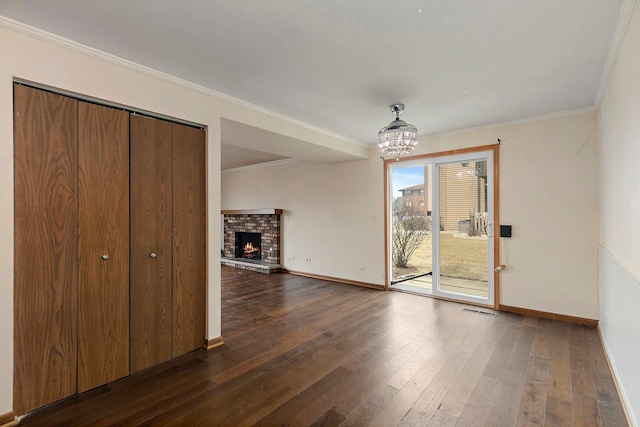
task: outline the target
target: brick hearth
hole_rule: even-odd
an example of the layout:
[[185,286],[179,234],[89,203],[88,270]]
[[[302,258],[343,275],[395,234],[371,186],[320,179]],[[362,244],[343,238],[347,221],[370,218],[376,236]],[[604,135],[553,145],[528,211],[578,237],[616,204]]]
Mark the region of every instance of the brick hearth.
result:
[[235,232],[246,232],[261,233],[261,262],[269,264],[280,264],[281,249],[280,238],[280,217],[283,210],[277,209],[265,209],[261,210],[223,210],[224,220],[224,240],[223,257],[232,258],[235,256]]

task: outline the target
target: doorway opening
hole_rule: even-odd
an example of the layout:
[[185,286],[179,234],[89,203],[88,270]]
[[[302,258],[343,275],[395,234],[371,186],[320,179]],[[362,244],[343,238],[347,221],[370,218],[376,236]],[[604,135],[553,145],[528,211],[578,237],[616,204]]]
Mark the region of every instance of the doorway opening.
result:
[[387,196],[387,212],[388,284],[391,288],[489,306],[496,305],[496,276],[494,270],[494,260],[497,251],[493,234],[496,211],[494,161],[497,145],[482,149],[417,157],[399,161],[386,162]]

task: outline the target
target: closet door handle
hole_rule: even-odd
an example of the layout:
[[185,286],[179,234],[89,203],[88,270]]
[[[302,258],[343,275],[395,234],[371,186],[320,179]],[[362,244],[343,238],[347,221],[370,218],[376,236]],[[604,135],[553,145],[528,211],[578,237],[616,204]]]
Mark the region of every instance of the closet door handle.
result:
[[157,256],[158,255],[154,252],[153,252],[148,255],[152,258],[156,258]]
[[109,259],[109,256],[106,254],[104,254],[101,256],[102,260],[106,260],[105,261]]

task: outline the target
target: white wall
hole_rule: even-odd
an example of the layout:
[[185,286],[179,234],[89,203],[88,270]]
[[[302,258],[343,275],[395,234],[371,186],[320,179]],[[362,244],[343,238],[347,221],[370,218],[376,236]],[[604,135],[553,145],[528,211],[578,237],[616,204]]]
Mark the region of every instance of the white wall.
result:
[[600,150],[600,305],[601,320],[599,325],[608,355],[616,374],[621,391],[634,425],[640,425],[640,330],[640,318],[638,314],[640,306],[640,171],[638,164],[640,157],[640,54],[640,2],[636,4],[609,80],[599,112]]
[[384,228],[382,198],[383,191],[382,162],[373,151],[370,159],[333,165],[321,165],[304,162],[290,163],[278,166],[223,173],[222,209],[235,209],[280,208],[284,210],[282,217],[282,238],[281,263],[289,270],[316,274],[382,285],[384,277]]
[[208,298],[207,339],[221,336],[220,265],[220,123],[222,117],[273,131],[279,131],[285,135],[318,145],[346,151],[360,150],[347,142],[246,106],[240,102],[229,102],[210,96],[211,91],[68,41],[0,17],[0,416],[12,410],[13,360],[13,114],[12,82],[14,77],[136,108],[198,123],[207,126],[208,258]]
[[[501,223],[513,225],[513,239],[503,239],[503,263],[508,264],[502,275],[501,304],[594,319],[598,319],[597,256],[598,214],[597,131],[596,113],[589,112],[572,116],[422,138],[415,154],[492,144],[501,138],[500,163]],[[296,163],[257,169],[225,172],[222,176],[222,209],[279,208],[286,210],[283,222],[283,263],[286,269],[384,285],[383,164],[373,148],[369,160],[330,166]]]

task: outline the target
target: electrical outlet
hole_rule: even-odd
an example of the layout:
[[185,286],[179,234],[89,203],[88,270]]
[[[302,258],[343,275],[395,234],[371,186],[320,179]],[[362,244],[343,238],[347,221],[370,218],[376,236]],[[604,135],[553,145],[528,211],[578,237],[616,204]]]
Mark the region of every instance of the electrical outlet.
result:
[[311,258],[306,258],[307,263],[308,262],[311,262]]

